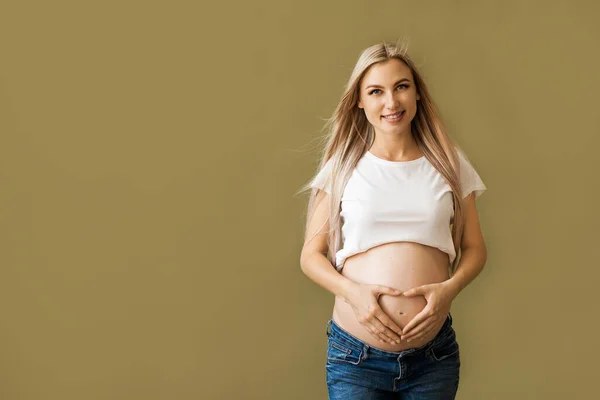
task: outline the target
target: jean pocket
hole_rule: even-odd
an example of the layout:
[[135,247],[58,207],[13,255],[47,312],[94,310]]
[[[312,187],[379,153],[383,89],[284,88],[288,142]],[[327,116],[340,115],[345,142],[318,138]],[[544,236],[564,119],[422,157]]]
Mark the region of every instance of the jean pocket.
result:
[[459,354],[459,346],[454,333],[449,334],[451,335],[446,336],[438,342],[433,344],[429,351],[431,357],[436,361],[441,361],[455,355]]
[[327,361],[331,363],[346,363],[354,365],[360,365],[362,358],[363,350],[340,341],[331,336],[328,341],[327,356]]

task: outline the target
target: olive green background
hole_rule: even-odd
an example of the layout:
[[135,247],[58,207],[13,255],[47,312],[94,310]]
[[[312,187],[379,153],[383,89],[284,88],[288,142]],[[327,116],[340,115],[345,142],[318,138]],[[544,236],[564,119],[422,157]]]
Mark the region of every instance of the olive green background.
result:
[[325,399],[325,324],[330,316],[334,297],[301,274],[299,261],[307,196],[295,192],[315,174],[321,126],[332,112],[361,50],[376,42],[408,37],[412,56],[421,69],[452,136],[461,144],[489,189],[477,201],[489,256],[484,272],[455,300],[452,310],[463,361],[458,399],[591,399],[598,393],[598,225],[600,119],[598,109],[600,59],[598,51],[600,5],[592,1],[305,1],[169,2],[115,1],[5,1],[0,8],[0,398],[4,400],[189,399]]

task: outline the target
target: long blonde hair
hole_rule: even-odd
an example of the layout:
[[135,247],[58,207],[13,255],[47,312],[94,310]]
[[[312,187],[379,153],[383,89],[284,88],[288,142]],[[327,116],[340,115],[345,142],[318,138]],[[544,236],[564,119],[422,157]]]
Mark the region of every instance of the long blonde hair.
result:
[[[364,112],[358,105],[361,82],[366,72],[372,65],[394,58],[400,60],[410,68],[420,98],[415,116],[411,122],[412,136],[426,158],[442,176],[450,187],[453,193],[454,215],[450,222],[456,257],[450,268],[452,272],[456,269],[464,224],[459,176],[460,172],[457,152],[458,146],[447,134],[422,76],[407,53],[407,44],[382,42],[367,48],[362,52],[352,72],[342,96],[331,118],[327,120],[325,127],[328,131],[327,141],[319,163],[319,171],[331,158],[332,164],[331,175],[326,179],[331,186],[330,202],[329,229],[327,238],[328,248],[327,258],[335,267],[335,257],[342,244],[341,239],[341,226],[340,209],[343,192],[352,172],[361,158],[372,145],[375,135],[373,127],[368,121]],[[300,192],[311,190],[306,215],[306,229],[314,212],[318,188],[311,189],[309,181]]]

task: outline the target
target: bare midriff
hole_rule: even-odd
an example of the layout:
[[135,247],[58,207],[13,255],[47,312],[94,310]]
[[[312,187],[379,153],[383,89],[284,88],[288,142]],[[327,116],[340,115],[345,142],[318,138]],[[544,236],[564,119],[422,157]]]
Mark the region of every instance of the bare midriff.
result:
[[[415,287],[427,284],[443,282],[449,278],[449,258],[447,254],[436,248],[413,242],[394,242],[381,245],[350,257],[345,262],[340,273],[355,282],[369,284],[378,284],[394,288],[403,292]],[[351,306],[341,298],[336,296],[332,318],[342,329],[373,347],[388,351],[398,351],[419,347],[431,341],[438,334],[440,327],[430,332],[424,337],[409,342],[402,340],[398,345],[379,341],[378,337],[368,331],[358,320]],[[382,294],[379,298],[379,303],[383,311],[402,329],[414,316],[424,309],[426,302],[424,296],[420,295],[409,297]]]

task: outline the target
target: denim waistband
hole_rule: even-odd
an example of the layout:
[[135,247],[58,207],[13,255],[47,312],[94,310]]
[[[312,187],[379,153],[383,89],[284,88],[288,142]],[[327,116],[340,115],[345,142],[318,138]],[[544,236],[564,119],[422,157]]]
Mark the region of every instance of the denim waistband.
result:
[[413,353],[418,353],[423,352],[452,332],[452,315],[449,313],[442,327],[435,338],[421,346],[396,352],[383,350],[372,346],[354,336],[342,328],[331,318],[327,321],[326,328],[326,332],[327,336],[333,335],[337,339],[359,348],[368,349],[370,353],[377,354],[384,357],[390,357],[397,358],[399,355]]

